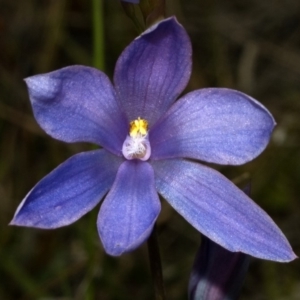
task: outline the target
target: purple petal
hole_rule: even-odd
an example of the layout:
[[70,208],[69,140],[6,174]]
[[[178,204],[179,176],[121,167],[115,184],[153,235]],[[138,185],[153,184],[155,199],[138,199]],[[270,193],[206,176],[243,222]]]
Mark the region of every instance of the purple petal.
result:
[[151,232],[157,217],[160,211],[160,202],[155,188],[153,168],[148,163],[135,160],[132,161],[125,161],[120,167],[114,183],[110,191],[102,204],[98,218],[97,226],[99,234],[106,252],[111,255],[118,256],[125,252],[131,251],[139,246],[147,239]]
[[71,224],[95,207],[111,186],[116,175],[118,168],[122,161],[121,159],[104,150],[97,150],[78,154],[70,158],[55,169],[38,183],[28,194],[19,206],[13,219],[10,224],[15,225],[51,229]]
[[175,103],[163,118],[152,129],[150,133],[150,139],[152,151],[151,159],[159,159],[181,157],[192,158],[214,163],[238,165],[250,161],[261,153],[266,147],[275,124],[273,117],[262,105],[252,98],[240,92],[233,90],[221,88],[207,88],[190,93]]
[[202,235],[201,245],[197,254],[193,267],[189,283],[189,300],[224,300],[228,299],[233,300],[238,299],[248,268],[250,258],[251,257],[240,252],[231,252],[223,248],[206,237]]
[[98,70],[90,67],[78,66],[71,66],[52,72],[27,78],[26,81],[35,117],[39,124],[48,134],[57,139],[67,142],[77,142],[81,141],[94,143],[102,146],[116,154],[121,156],[121,149],[128,130],[128,122],[121,112],[115,99],[115,92],[113,87],[106,75]]
[[281,231],[267,214],[247,196],[226,178],[216,171],[212,169],[199,164],[178,159],[152,162],[155,173],[157,190],[186,220],[198,230],[215,242],[230,251],[240,251],[259,258],[283,262],[291,261],[296,258],[287,240]]
[[[250,258],[251,257],[241,252],[231,252],[215,243],[205,236],[203,235],[201,239],[201,245],[198,250],[196,256],[193,266],[189,282],[188,291],[190,300],[213,300],[238,299],[242,285],[247,273]],[[249,196],[250,194],[250,183],[242,190]]]
[[130,121],[140,117],[148,121],[150,126],[164,113],[175,100],[185,87],[189,79],[191,71],[191,46],[189,38],[183,27],[179,24],[175,18],[169,18],[153,26],[146,31],[132,42],[124,51],[117,62],[114,79],[116,89],[121,103],[125,110]]

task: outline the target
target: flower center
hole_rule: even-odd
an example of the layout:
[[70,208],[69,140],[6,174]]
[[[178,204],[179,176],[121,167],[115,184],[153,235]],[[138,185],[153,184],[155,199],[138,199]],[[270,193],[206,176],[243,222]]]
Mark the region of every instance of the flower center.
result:
[[139,159],[145,161],[149,159],[151,153],[151,149],[148,137],[148,124],[147,120],[139,118],[130,122],[129,134],[126,138],[123,144],[122,151],[125,158],[130,160],[133,159]]

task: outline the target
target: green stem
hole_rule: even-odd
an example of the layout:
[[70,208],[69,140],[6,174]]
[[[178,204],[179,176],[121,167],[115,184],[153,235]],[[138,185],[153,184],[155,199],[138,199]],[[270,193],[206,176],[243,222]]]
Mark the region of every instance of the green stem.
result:
[[162,267],[157,237],[157,231],[156,226],[155,224],[152,232],[147,242],[150,265],[155,292],[155,300],[166,300],[166,296],[164,287],[162,271]]
[[99,69],[104,70],[104,31],[103,20],[104,22],[103,15],[103,4],[102,0],[93,0],[92,4],[93,16],[93,66]]

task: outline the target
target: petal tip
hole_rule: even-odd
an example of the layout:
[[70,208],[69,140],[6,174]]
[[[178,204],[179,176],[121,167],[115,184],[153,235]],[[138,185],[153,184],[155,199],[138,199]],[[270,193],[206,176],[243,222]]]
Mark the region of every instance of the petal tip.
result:
[[14,219],[12,219],[8,224],[8,226],[16,226],[17,225],[14,221]]
[[30,227],[30,224],[23,223],[18,220],[17,217],[18,216],[14,216],[12,220],[8,223],[8,226],[17,226]]
[[176,21],[178,25],[179,23],[180,27],[181,25],[177,20],[175,16],[171,16],[173,17],[170,17],[166,19],[164,19],[154,24],[143,32],[137,37],[134,39],[136,40],[142,37],[143,36],[148,34],[152,32],[162,24],[167,23],[172,21]]
[[293,251],[292,252],[289,258],[282,262],[290,262],[294,260],[299,258]]
[[46,74],[40,74],[25,78],[24,80],[27,86],[29,92],[30,100],[33,103],[47,100],[53,98],[57,94],[58,90],[59,82],[52,74],[53,73],[48,73]]
[[119,248],[108,249],[104,248],[104,249],[106,253],[107,254],[114,257],[118,257],[127,252],[130,252],[123,249],[118,247]]

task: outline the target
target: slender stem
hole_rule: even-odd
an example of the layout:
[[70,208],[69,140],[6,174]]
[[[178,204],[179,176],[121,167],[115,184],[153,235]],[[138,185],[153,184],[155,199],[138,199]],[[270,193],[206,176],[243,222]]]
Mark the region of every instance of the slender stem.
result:
[[155,292],[155,300],[166,300],[166,296],[164,287],[162,271],[162,267],[157,237],[157,231],[156,226],[155,224],[152,232],[147,242],[150,265]]
[[92,2],[93,18],[93,66],[99,69],[104,70],[104,41],[103,10],[103,4],[102,0],[93,0]]

